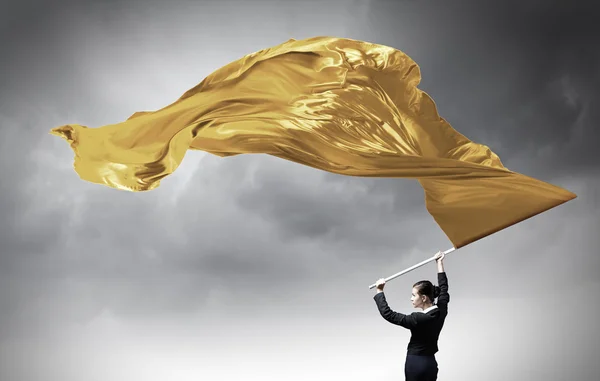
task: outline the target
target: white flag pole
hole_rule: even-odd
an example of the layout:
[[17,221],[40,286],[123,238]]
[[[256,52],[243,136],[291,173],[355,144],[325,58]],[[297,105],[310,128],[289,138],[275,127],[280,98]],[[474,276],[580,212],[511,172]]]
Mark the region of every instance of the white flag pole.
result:
[[[393,275],[387,278],[385,278],[386,283],[387,282],[409,272],[430,262],[435,260],[435,254],[434,256],[413,266]],[[448,254],[456,250],[455,249],[454,247],[443,252],[444,254]],[[376,287],[376,284],[369,285],[369,289],[372,289]]]

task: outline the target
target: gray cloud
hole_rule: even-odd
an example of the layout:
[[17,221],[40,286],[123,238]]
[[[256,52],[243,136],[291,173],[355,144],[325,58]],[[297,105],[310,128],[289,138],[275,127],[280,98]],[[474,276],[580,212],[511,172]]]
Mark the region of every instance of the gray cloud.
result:
[[[551,176],[559,173],[568,173],[573,170],[592,169],[600,160],[594,147],[600,136],[594,127],[598,98],[597,86],[600,79],[600,56],[594,48],[598,29],[591,12],[591,3],[537,2],[517,3],[510,1],[491,4],[462,1],[444,4],[434,1],[426,4],[414,1],[410,8],[401,2],[382,2],[374,10],[373,18],[381,25],[378,41],[403,49],[421,65],[423,76],[422,88],[430,93],[438,105],[440,113],[459,131],[475,141],[485,141],[511,169],[533,175]],[[405,14],[420,12],[428,16],[420,18],[415,17],[407,23],[400,21]]]

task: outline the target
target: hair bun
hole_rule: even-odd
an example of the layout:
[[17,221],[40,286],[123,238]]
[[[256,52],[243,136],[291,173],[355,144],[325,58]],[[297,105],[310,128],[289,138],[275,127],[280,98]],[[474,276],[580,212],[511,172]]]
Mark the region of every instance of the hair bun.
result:
[[434,298],[437,298],[440,294],[440,290],[439,286],[435,286],[434,284],[433,288],[433,292]]

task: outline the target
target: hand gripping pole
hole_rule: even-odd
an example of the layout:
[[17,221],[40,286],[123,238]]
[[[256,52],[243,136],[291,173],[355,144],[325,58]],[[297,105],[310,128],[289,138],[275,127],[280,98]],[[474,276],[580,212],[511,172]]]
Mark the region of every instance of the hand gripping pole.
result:
[[[387,278],[385,278],[386,283],[387,282],[409,272],[430,262],[435,260],[435,254],[434,256],[413,266],[395,274]],[[444,254],[448,254],[456,250],[455,249],[454,247],[443,252]],[[376,287],[376,284],[369,285],[369,289],[372,289]]]

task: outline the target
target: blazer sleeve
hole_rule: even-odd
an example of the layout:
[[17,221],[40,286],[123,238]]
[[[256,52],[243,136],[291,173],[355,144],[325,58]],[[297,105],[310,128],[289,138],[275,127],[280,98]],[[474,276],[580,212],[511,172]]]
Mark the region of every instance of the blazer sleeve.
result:
[[445,272],[439,272],[438,275],[438,284],[440,289],[440,293],[437,300],[437,307],[443,310],[447,310],[447,307],[450,300],[450,296],[448,292],[448,281],[447,276]]
[[390,309],[387,303],[385,296],[383,292],[375,294],[374,298],[381,316],[390,323],[401,326],[407,329],[412,329],[425,321],[426,315],[413,313],[414,314],[407,315],[400,313],[394,311]]

